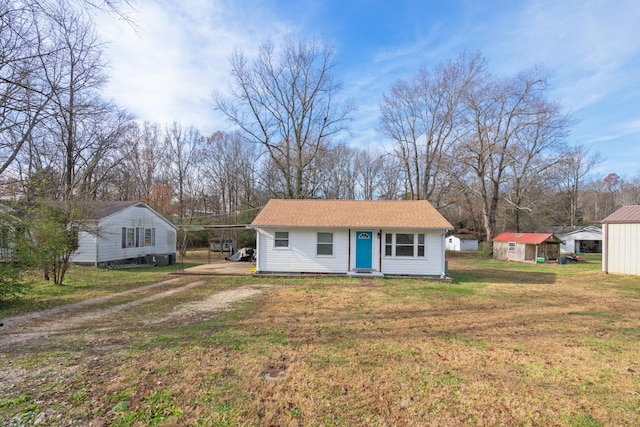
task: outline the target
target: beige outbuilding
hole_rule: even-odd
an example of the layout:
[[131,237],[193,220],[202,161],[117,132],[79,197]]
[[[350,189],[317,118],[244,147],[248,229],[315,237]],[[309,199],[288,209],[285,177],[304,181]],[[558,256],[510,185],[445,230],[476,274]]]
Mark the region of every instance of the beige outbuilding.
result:
[[640,205],[634,205],[630,206],[624,206],[602,220],[603,228],[603,242],[602,271],[606,273],[614,273],[640,275]]

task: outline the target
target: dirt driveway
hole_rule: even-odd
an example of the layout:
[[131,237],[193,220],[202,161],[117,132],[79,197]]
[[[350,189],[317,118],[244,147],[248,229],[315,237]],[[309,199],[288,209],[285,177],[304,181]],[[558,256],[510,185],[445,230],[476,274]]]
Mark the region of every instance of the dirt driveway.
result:
[[[207,279],[199,276],[205,273],[201,271],[191,275],[184,275],[167,280],[122,292],[40,311],[3,319],[4,326],[0,330],[0,353],[33,340],[76,332],[81,332],[90,327],[94,329],[96,324],[103,320],[103,327],[110,328],[105,322],[117,329],[119,315],[126,311],[133,310],[145,303],[162,300],[207,284]],[[180,318],[205,315],[212,316],[230,309],[232,304],[257,294],[273,285],[255,284],[214,292],[202,300],[180,303],[163,312],[155,312],[152,317],[145,318],[145,324],[151,324],[164,321],[174,321]],[[0,378],[0,383],[7,379]]]

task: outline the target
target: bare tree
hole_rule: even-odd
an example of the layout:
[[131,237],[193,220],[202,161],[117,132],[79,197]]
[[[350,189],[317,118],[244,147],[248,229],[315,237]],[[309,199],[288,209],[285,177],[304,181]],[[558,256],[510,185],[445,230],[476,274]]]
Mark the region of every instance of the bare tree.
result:
[[360,198],[366,200],[373,200],[381,197],[383,176],[385,168],[385,156],[370,148],[366,148],[357,152],[355,160],[355,171],[357,175],[357,181],[359,185]]
[[320,45],[314,42],[286,40],[278,51],[272,43],[265,43],[259,49],[257,58],[251,64],[242,53],[236,52],[231,59],[233,86],[231,90],[231,98],[227,99],[219,93],[214,95],[215,107],[242,131],[243,137],[250,141],[261,145],[267,152],[273,165],[281,176],[285,186],[285,198],[308,198],[312,192],[308,182],[309,172],[318,156],[329,148],[334,138],[346,130],[353,107],[350,103],[342,103],[336,98],[341,87],[332,76],[334,53],[333,48],[327,44]]
[[580,195],[585,179],[595,166],[603,161],[599,153],[590,154],[587,146],[583,144],[577,144],[568,148],[562,155],[562,159],[558,166],[559,185],[561,190],[567,194],[568,198],[567,216],[569,221],[570,226],[576,226],[579,220]]
[[[89,16],[98,11],[104,11],[116,15],[134,25],[129,13],[132,9],[130,0],[82,0],[72,3],[65,0],[20,0],[14,1],[0,0],[0,94],[0,176],[15,162],[26,143],[30,144],[36,127],[47,118],[63,119],[62,112],[66,118],[67,133],[66,140],[70,141],[70,122],[74,121],[74,111],[80,103],[70,91],[81,80],[89,81],[96,76],[96,71],[102,71],[102,65],[96,68],[89,65],[100,54],[90,21],[80,16]],[[64,178],[69,188],[73,179],[69,163]],[[58,110],[50,108],[55,102]]]
[[320,160],[320,165],[313,170],[320,173],[317,179],[321,197],[328,199],[343,199],[352,200],[356,198],[357,175],[355,161],[357,157],[357,151],[345,144],[338,144],[326,153]]
[[431,70],[425,67],[410,81],[399,80],[391,88],[389,93],[384,95],[380,106],[381,114],[381,124],[378,131],[395,141],[393,152],[402,164],[408,188],[408,197],[415,199],[432,199],[437,191],[442,190],[438,185],[441,181],[441,175],[446,173],[448,169],[444,166],[453,146],[462,138],[465,129],[459,124],[462,96],[485,64],[480,54],[465,54],[460,55],[457,61],[451,61],[438,65]]
[[[555,130],[550,134],[555,136],[549,141],[543,138],[548,147],[560,143],[559,139],[568,123],[559,110],[549,109],[546,99],[547,85],[546,76],[538,70],[534,69],[508,78],[497,80],[486,71],[466,95],[468,138],[456,148],[461,162],[473,172],[474,182],[468,189],[476,192],[481,201],[483,224],[487,240],[492,239],[496,233],[496,220],[505,185],[509,181],[514,179],[513,167],[517,167],[521,176],[525,176],[524,171],[530,171],[534,165],[540,167],[532,161],[544,154],[544,150],[537,151],[537,132],[547,126]],[[525,161],[516,166],[515,159]]]
[[137,199],[142,200],[163,214],[169,214],[151,198],[152,188],[160,183],[161,168],[164,138],[161,126],[156,123],[145,122],[140,125],[135,123],[132,124],[128,138],[131,145],[131,152],[124,158],[120,168],[120,184],[121,192],[127,195],[126,200]]
[[572,123],[572,119],[562,112],[561,106],[557,103],[542,98],[535,100],[527,121],[513,136],[514,143],[508,161],[508,178],[506,184],[509,188],[505,193],[504,199],[508,206],[513,212],[515,232],[521,232],[521,216],[523,212],[530,214],[535,211],[533,206],[539,198],[535,197],[527,197],[539,186],[544,182],[544,176],[555,172],[561,159],[563,148],[562,142],[568,136],[568,128]]
[[259,196],[256,183],[256,167],[259,155],[255,145],[244,141],[238,133],[216,132],[207,138],[201,149],[203,175],[208,183],[207,193],[210,198],[206,211],[212,211],[217,215],[222,215],[232,220],[236,218],[230,218],[235,212],[246,207],[255,207],[259,202]]
[[51,66],[51,56],[58,48],[51,43],[52,30],[47,17],[42,14],[39,9],[30,4],[24,4],[2,0],[0,4],[0,173],[1,176],[14,161],[23,147],[29,140],[35,127],[46,117],[46,109],[51,101],[55,88],[44,79],[43,71]]
[[[177,202],[178,223],[182,225],[187,225],[192,223],[196,204],[195,200],[198,193],[197,188],[200,182],[194,174],[197,170],[198,154],[202,138],[198,131],[192,127],[185,127],[175,121],[172,125],[165,127],[165,142],[163,147],[164,155],[164,163],[167,182],[175,191]],[[187,232],[182,229],[178,236],[178,249],[183,257],[186,253],[187,245]]]

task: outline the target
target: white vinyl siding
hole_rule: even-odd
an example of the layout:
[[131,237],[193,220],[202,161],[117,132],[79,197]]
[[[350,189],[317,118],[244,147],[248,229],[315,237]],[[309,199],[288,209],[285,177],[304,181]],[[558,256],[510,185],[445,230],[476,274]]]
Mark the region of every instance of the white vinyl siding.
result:
[[[288,231],[288,248],[275,248],[275,229],[257,229],[257,259],[256,268],[257,272],[282,273],[326,273],[345,274],[351,269],[355,269],[356,255],[356,231],[368,231],[370,230],[340,229],[329,230],[307,229],[294,229]],[[370,229],[373,238],[372,255],[372,268],[385,274],[394,275],[407,275],[440,277],[445,271],[444,244],[444,230],[380,230]],[[414,234],[414,250],[417,256],[405,257],[385,256],[386,245],[385,234],[396,234]],[[333,256],[318,256],[318,233],[332,233]],[[423,239],[417,236],[421,234],[425,235]]]
[[276,233],[281,233],[282,231],[259,229],[258,244],[257,252],[258,256],[256,270],[264,272],[303,273],[337,273],[346,274],[348,270],[348,261],[349,257],[348,250],[348,230],[333,230],[332,235],[333,256],[318,256],[318,231],[311,229],[296,229],[288,232],[288,248],[275,247]]
[[[382,266],[382,273],[392,275],[441,276],[444,272],[445,261],[444,254],[444,234],[445,230],[416,230],[404,231],[384,230],[384,235],[385,243],[383,251]],[[414,249],[416,256],[388,256],[386,247],[387,245],[387,236],[394,234],[413,234]],[[423,241],[418,235],[424,235]]]
[[[94,227],[93,232],[79,231],[79,248],[72,256],[70,261],[78,263],[98,263],[142,257],[146,255],[165,254],[176,254],[176,229],[163,218],[148,208],[134,205],[101,219]],[[150,230],[151,246],[145,246],[145,233],[146,229]],[[131,242],[128,230],[133,230],[133,246],[127,246]],[[125,246],[123,249],[123,229],[127,229]],[[136,229],[140,230],[137,239],[136,247]]]
[[478,250],[478,241],[475,239],[461,239],[456,236],[450,236],[446,238],[446,249],[453,251],[474,251]]

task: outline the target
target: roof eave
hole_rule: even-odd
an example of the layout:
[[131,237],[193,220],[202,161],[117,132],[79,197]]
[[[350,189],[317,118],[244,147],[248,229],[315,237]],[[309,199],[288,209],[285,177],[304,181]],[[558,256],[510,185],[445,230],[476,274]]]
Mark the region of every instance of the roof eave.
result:
[[338,226],[334,225],[285,225],[263,224],[251,224],[248,228],[257,229],[263,228],[298,229],[344,229],[344,230],[357,228],[380,229],[407,230],[414,230],[418,229],[429,230],[453,230],[452,226],[447,227],[443,226],[431,226],[427,227],[421,226],[395,226],[373,225],[342,225]]

